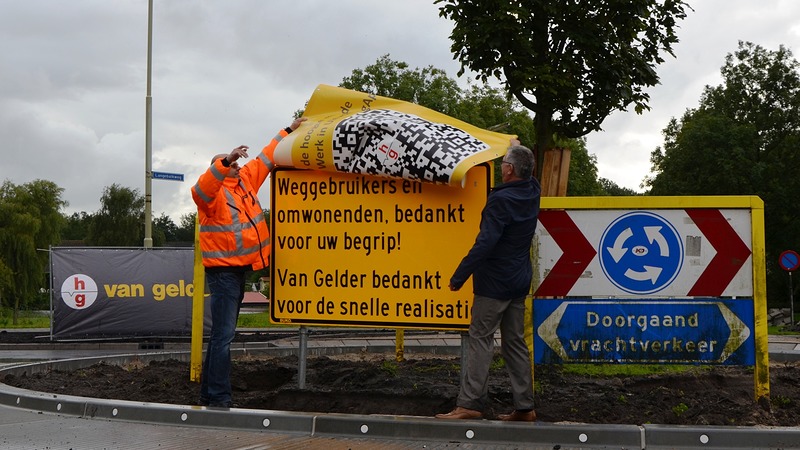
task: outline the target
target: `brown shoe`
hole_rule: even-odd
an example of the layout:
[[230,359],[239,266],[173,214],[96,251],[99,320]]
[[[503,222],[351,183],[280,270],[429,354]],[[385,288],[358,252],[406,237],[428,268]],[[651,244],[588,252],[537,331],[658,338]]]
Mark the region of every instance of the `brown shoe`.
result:
[[461,407],[457,407],[448,413],[442,414],[437,414],[434,416],[438,419],[478,419],[482,418],[482,413],[479,411],[465,408]]
[[519,421],[532,422],[536,421],[536,414],[534,410],[523,412],[516,410],[509,414],[502,414],[498,415],[498,418],[503,421]]

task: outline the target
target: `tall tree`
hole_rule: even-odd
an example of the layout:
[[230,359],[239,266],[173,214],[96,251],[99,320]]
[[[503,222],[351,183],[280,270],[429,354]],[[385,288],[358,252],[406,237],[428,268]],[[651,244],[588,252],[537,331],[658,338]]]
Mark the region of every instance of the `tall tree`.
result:
[[15,321],[20,306],[33,296],[36,288],[36,281],[40,280],[43,268],[36,254],[36,247],[33,239],[41,224],[40,220],[33,214],[31,210],[19,201],[20,188],[6,180],[0,188],[0,303],[4,306],[13,308]]
[[535,141],[535,136],[530,115],[518,102],[508,96],[500,89],[486,84],[481,85],[471,85],[463,91],[451,115],[453,117],[481,128],[511,134],[516,134],[521,142],[529,146]]
[[195,237],[195,226],[197,213],[195,212],[185,214],[180,217],[178,226],[176,232],[176,241],[181,242],[193,242]]
[[139,247],[143,241],[144,231],[143,221],[144,213],[144,198],[137,189],[133,189],[122,187],[115,183],[109,187],[105,187],[101,200],[101,209],[93,217],[88,229],[87,244],[95,246],[124,246]]
[[153,220],[152,232],[153,244],[155,246],[162,246],[172,242],[173,243],[177,241],[177,226],[169,216],[162,212],[161,215]]
[[[504,133],[517,135],[520,142],[530,147],[535,138],[533,133],[532,120],[527,112],[514,99],[507,96],[498,88],[484,84],[482,85],[471,85],[462,93],[461,98],[452,112],[452,117],[481,128]],[[494,170],[494,181],[495,185],[502,183],[500,170]],[[499,167],[502,156],[494,161],[495,167]]]
[[46,249],[60,241],[60,229],[64,225],[60,209],[67,204],[60,198],[63,190],[52,182],[40,180],[35,181],[18,186],[6,180],[0,187],[0,304],[13,307],[14,313],[14,321],[16,324],[19,309],[30,304],[37,298],[39,290],[48,285],[45,273],[49,260],[46,252],[38,252],[37,249]]
[[[345,77],[340,86],[346,88],[416,103],[481,128],[516,135],[523,145],[532,146],[536,139],[534,123],[528,112],[517,100],[498,88],[487,84],[471,85],[465,90],[460,89],[455,80],[447,78],[445,72],[431,67],[422,70],[409,68],[406,63],[392,60],[389,55],[384,55],[374,64],[364,69],[355,69],[350,77]],[[597,179],[596,157],[588,153],[584,139],[559,139],[558,144],[573,149],[573,156],[570,166],[570,177],[567,195],[601,195],[602,190]],[[436,74],[436,84],[448,88],[429,91],[421,104],[417,93],[427,89],[427,74]],[[495,185],[501,182],[499,171],[495,171]],[[500,157],[494,163],[499,165]]]
[[569,147],[571,151],[569,174],[567,185],[567,196],[598,196],[604,194],[603,188],[598,180],[597,173],[597,160],[596,155],[589,153],[586,147],[586,143],[584,139],[574,139],[567,143],[558,144],[563,147]]
[[629,188],[622,187],[618,185],[614,182],[606,178],[600,177],[598,181],[600,184],[603,191],[602,195],[615,196],[633,196],[642,195]]
[[[46,249],[52,245],[59,243],[61,239],[61,232],[67,224],[61,210],[69,204],[61,198],[64,190],[51,181],[41,180],[35,180],[21,186],[18,196],[18,200],[29,207],[34,215],[39,219],[40,225],[34,237],[35,248]],[[39,258],[44,268],[49,262],[49,255],[45,252],[39,252]]]
[[[672,55],[672,46],[679,41],[675,32],[677,19],[684,19],[688,5],[680,0],[593,0],[577,2],[554,2],[547,0],[492,2],[477,0],[434,0],[440,7],[440,16],[454,20],[451,50],[461,64],[460,75],[467,69],[473,70],[482,81],[493,77],[503,81],[506,89],[525,107],[533,111],[538,149],[549,149],[554,141],[554,135],[564,138],[577,138],[601,129],[602,122],[613,110],[626,110],[631,104],[638,114],[648,109],[649,96],[644,90],[660,82],[655,67],[664,61],[661,55],[665,52]],[[537,151],[540,171],[544,151]]]
[[62,240],[79,241],[84,241],[88,235],[88,229],[92,219],[92,216],[84,211],[80,211],[64,217],[65,222],[65,226],[62,232]]
[[765,203],[767,285],[770,303],[785,303],[789,299],[785,274],[777,266],[779,253],[789,249],[800,250],[800,213],[795,206],[800,193],[800,151],[800,70],[800,66],[789,50],[781,46],[773,52],[749,42],[740,42],[737,52],[727,55],[722,71],[723,84],[705,88],[698,108],[687,111],[680,120],[672,119],[664,130],[664,147],[655,149],[651,155],[653,176],[645,180],[650,195],[758,195]]
[[400,61],[393,61],[388,54],[380,57],[375,64],[369,65],[363,69],[354,69],[350,76],[345,77],[340,84],[341,87],[362,92],[372,93],[381,96],[412,102],[437,111],[447,115],[451,115],[460,97],[461,92],[457,83],[446,75],[445,71],[429,66],[422,69],[410,69],[407,63]]
[[7,203],[0,208],[3,216],[0,220],[0,246],[5,269],[1,271],[10,277],[2,288],[2,299],[4,306],[13,307],[15,324],[19,309],[34,298],[38,289],[45,286],[42,282],[44,275],[44,268],[36,253],[36,247],[34,243],[34,234],[38,230],[40,222],[37,218],[16,204]]

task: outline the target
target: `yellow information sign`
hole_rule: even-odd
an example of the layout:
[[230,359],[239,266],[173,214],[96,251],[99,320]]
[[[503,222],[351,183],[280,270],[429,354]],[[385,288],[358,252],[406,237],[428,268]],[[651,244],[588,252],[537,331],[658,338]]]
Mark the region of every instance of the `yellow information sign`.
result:
[[450,276],[471,247],[479,230],[480,217],[489,189],[489,168],[486,164],[473,167],[466,175],[463,186],[452,186],[359,174],[302,170],[276,170],[272,175],[272,205],[271,317],[273,322],[307,325],[374,326],[437,329],[468,329],[472,296],[471,280],[457,293],[448,289]]

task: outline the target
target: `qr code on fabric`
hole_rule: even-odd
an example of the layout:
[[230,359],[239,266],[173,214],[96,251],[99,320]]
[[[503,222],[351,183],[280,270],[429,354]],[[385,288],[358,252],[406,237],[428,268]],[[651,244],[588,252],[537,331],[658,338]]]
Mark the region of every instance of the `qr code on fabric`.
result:
[[333,161],[337,171],[396,177],[439,183],[448,183],[457,164],[465,158],[489,148],[488,144],[457,128],[446,124],[434,123],[415,115],[389,110],[372,110],[356,114],[340,122],[336,127],[333,137]]

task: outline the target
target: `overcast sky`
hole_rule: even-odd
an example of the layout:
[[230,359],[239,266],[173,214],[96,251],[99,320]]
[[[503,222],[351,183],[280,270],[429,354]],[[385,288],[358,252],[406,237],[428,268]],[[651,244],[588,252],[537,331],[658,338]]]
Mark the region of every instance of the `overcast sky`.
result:
[[[459,66],[450,53],[452,23],[439,17],[433,1],[411,0],[307,0],[236,0],[222,1],[156,0],[154,10],[152,85],[152,170],[185,174],[185,182],[153,180],[153,215],[168,214],[177,222],[181,215],[194,211],[189,190],[212,156],[244,144],[259,150],[279,129],[288,125],[319,84],[337,85],[356,68],[364,68],[385,54],[414,68],[438,67],[455,79]],[[37,179],[51,180],[64,189],[63,197],[70,204],[66,212],[97,212],[103,189],[115,183],[145,192],[145,115],[148,0],[0,0],[0,179],[22,184]],[[680,25],[676,56],[657,68],[662,84],[649,90],[651,111],[638,116],[633,112],[615,112],[603,124],[604,131],[588,135],[588,150],[597,156],[599,175],[636,191],[649,171],[649,154],[663,142],[661,132],[670,119],[697,105],[703,86],[720,84],[719,70],[727,54],[736,51],[739,40],[751,41],[773,51],[782,43],[797,55],[800,50],[800,0],[689,0],[694,9]],[[263,206],[269,205],[267,185],[260,191]]]

